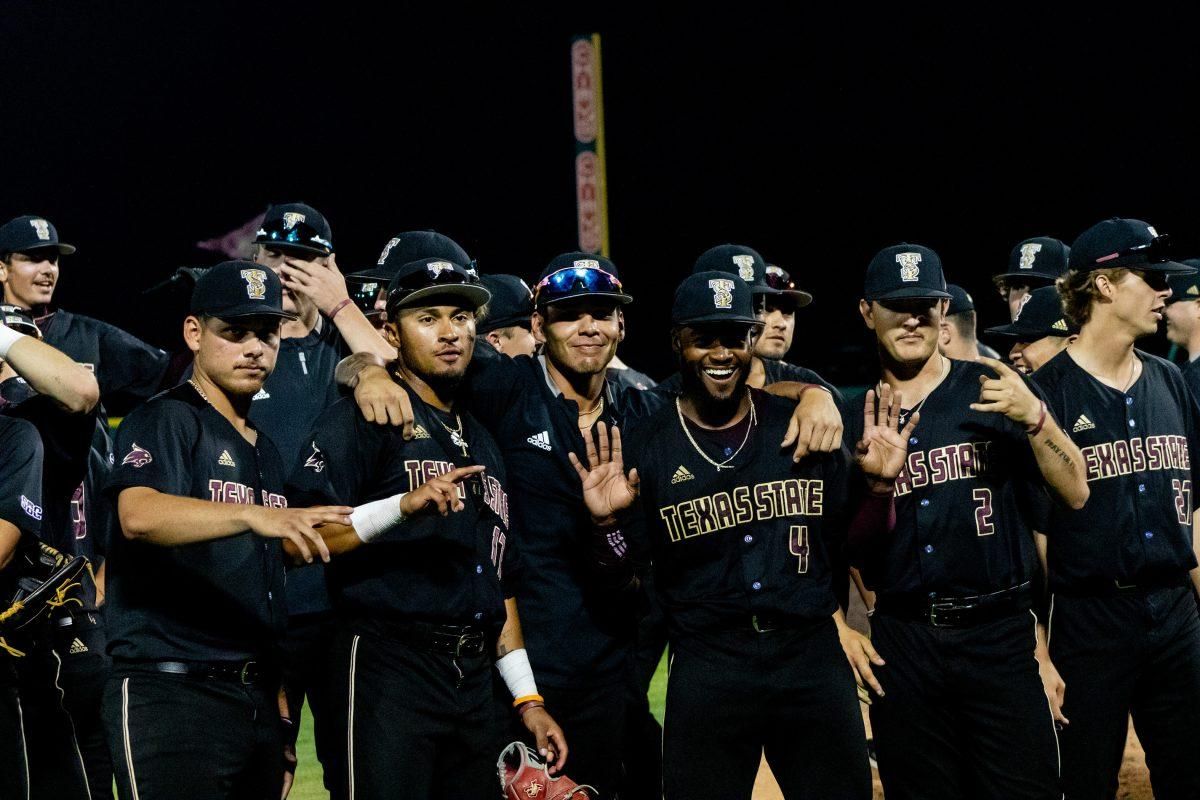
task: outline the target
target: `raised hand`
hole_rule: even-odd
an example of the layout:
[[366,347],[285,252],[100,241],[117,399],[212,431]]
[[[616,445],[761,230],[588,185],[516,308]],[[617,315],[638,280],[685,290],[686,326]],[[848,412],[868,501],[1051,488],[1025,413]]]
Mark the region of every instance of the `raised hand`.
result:
[[980,356],[979,362],[989,367],[997,374],[997,378],[979,377],[981,388],[979,401],[969,406],[973,410],[989,413],[1000,413],[1012,420],[1028,427],[1038,424],[1042,411],[1041,402],[1018,373],[1009,366],[998,360]]
[[890,494],[894,487],[894,483],[904,466],[907,454],[908,441],[920,417],[919,412],[914,411],[903,428],[899,430],[899,419],[902,406],[902,392],[898,391],[893,394],[890,386],[885,382],[881,388],[877,405],[875,389],[868,390],[864,402],[864,423],[862,439],[856,444],[855,461],[864,474],[873,494]]
[[583,465],[574,453],[569,453],[569,458],[580,478],[585,503],[596,524],[612,524],[618,512],[630,508],[637,497],[640,480],[635,469],[626,475],[624,470],[620,432],[615,425],[611,430],[611,442],[608,428],[604,422],[596,424],[596,438],[599,442],[599,448],[590,435],[585,435],[587,466]]

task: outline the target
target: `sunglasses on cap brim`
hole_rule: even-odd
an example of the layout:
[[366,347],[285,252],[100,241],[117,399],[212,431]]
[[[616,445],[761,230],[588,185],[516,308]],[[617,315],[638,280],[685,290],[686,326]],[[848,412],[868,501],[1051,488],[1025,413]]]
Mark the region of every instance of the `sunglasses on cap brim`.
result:
[[551,273],[540,280],[534,290],[534,305],[549,303],[569,297],[578,296],[582,294],[624,294],[621,281],[609,272],[596,268],[567,267]]
[[772,289],[782,291],[796,291],[795,283],[781,270],[777,268],[768,268],[764,277],[767,286]]
[[1171,252],[1171,240],[1169,234],[1162,234],[1152,238],[1150,242],[1125,249],[1098,259],[1095,263],[1095,268],[1121,267],[1134,268],[1139,264],[1151,264],[1172,261]]
[[475,286],[480,283],[477,277],[454,269],[444,269],[433,275],[425,268],[399,279],[396,286],[388,291],[387,304],[389,311],[402,302],[415,292],[433,287],[463,285]]
[[332,244],[321,236],[320,232],[314,228],[302,222],[297,222],[290,227],[285,227],[283,221],[268,223],[260,228],[256,236],[256,242],[265,246],[275,245],[286,248],[288,246],[318,250],[328,253],[332,251]]

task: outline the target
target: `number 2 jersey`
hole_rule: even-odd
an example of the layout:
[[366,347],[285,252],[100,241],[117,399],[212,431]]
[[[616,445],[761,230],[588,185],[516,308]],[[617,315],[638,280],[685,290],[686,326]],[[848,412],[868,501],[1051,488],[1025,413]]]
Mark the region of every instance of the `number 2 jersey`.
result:
[[1192,547],[1192,513],[1196,506],[1192,455],[1200,425],[1200,413],[1178,368],[1163,359],[1135,350],[1142,363],[1142,374],[1124,393],[1093,378],[1064,350],[1031,376],[1041,388],[1051,408],[1082,452],[1091,496],[1082,510],[1074,510],[1056,505],[1050,508],[1044,531],[1047,535],[1050,591],[1110,590],[1116,583],[1131,584],[1183,578],[1197,563]]
[[[641,493],[629,534],[647,538],[654,563],[654,578],[673,638],[749,625],[753,616],[774,621],[829,618],[837,607],[831,587],[828,548],[842,546],[848,456],[843,452],[810,455],[795,464],[791,448],[780,448],[795,404],[752,389],[757,418],[743,449],[721,470],[705,459],[687,437],[674,402],[645,419],[623,437],[626,469],[638,468]],[[714,461],[723,462],[738,446],[713,447],[713,434],[689,423],[692,436]]]

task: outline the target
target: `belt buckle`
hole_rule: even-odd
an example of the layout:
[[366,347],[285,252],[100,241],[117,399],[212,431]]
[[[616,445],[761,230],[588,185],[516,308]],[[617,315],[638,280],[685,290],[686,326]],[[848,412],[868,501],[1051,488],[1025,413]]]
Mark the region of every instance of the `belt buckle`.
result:
[[455,656],[470,655],[478,655],[482,654],[483,646],[483,638],[481,634],[471,631],[462,633],[458,636],[455,648]]
[[1119,579],[1114,579],[1114,584],[1118,590],[1137,589],[1138,583],[1122,584]]
[[249,678],[249,674],[252,668],[255,668],[258,664],[254,661],[248,661],[243,664],[239,672],[239,680],[243,685],[247,685],[252,682]]
[[758,615],[754,614],[751,618],[751,624],[756,633],[764,633],[776,630],[776,628],[768,623],[760,623]]
[[929,605],[928,617],[930,624],[935,627],[955,627],[961,620],[961,613],[963,607],[955,605],[952,601],[935,601]]

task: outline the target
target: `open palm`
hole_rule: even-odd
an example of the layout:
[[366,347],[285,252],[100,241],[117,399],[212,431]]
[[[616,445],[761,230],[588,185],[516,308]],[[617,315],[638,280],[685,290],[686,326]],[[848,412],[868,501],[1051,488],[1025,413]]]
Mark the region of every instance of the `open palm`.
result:
[[638,495],[639,478],[635,469],[626,475],[624,471],[620,430],[615,426],[609,431],[604,421],[596,425],[596,437],[599,447],[589,434],[584,436],[588,463],[586,468],[574,453],[569,453],[569,458],[580,478],[584,502],[595,521],[610,521],[620,512],[631,507]]
[[864,402],[864,425],[862,438],[856,445],[855,460],[869,482],[879,488],[892,485],[905,465],[909,438],[919,419],[919,412],[913,412],[903,429],[898,429],[902,398],[902,392],[893,393],[889,385],[884,383],[881,388],[877,405],[875,390],[868,390]]

